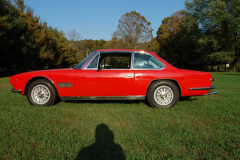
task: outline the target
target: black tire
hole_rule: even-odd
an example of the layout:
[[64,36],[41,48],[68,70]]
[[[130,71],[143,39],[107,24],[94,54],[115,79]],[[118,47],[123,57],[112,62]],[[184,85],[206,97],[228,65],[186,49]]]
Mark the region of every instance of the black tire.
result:
[[[44,79],[39,79],[34,81],[28,86],[27,91],[27,98],[30,104],[40,106],[48,106],[52,105],[56,102],[57,96],[57,92],[54,85],[48,80]],[[36,90],[39,89],[41,90]],[[42,102],[41,100],[42,98]]]
[[167,80],[163,80],[161,81],[157,81],[152,83],[149,88],[147,94],[147,99],[151,107],[158,108],[166,108],[173,107],[178,102],[179,98],[179,92],[178,87],[172,82]]

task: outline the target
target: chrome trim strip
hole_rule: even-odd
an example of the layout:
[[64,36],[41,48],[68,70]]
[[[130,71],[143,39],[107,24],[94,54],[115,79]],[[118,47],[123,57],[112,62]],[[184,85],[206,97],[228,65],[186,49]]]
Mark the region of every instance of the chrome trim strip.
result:
[[61,100],[145,100],[146,96],[78,96],[76,97],[60,97]]
[[211,85],[211,87],[207,87],[199,88],[189,88],[189,90],[208,90],[215,89],[214,85]]
[[[99,69],[102,70],[133,70],[131,69]],[[89,69],[82,69],[85,70],[93,70],[97,71],[97,68],[93,68]]]
[[217,91],[212,91],[214,92],[209,92],[206,94],[204,95],[209,95],[216,94],[219,92]]
[[135,70],[163,70],[165,67],[163,69],[159,69],[149,68],[132,68]]
[[15,90],[14,87],[11,91],[11,92],[16,93],[21,93],[23,91],[21,90]]
[[131,64],[130,69],[133,69],[134,57],[134,52],[132,52],[131,55]]

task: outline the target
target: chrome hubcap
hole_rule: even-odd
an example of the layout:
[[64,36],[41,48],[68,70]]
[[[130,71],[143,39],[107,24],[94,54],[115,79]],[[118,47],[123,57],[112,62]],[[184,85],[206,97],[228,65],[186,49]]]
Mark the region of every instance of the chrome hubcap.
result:
[[172,102],[174,96],[173,92],[171,88],[167,86],[161,86],[157,88],[154,93],[154,99],[157,104],[158,102],[158,104],[163,106],[168,105]]
[[33,101],[38,104],[44,104],[48,102],[50,98],[51,94],[50,95],[50,90],[44,85],[37,85],[32,89],[31,94],[31,96]]

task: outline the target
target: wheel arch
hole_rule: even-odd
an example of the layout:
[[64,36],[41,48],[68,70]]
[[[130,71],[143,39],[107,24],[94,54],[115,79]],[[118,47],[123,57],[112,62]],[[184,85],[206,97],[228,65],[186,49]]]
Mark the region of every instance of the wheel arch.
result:
[[25,87],[24,94],[25,95],[26,95],[28,87],[32,82],[36,80],[43,79],[48,80],[54,87],[56,91],[57,95],[58,96],[59,96],[58,93],[58,91],[55,85],[52,80],[49,79],[45,77],[37,76],[39,77],[34,77],[30,79],[27,83]]
[[156,82],[157,81],[170,81],[174,83],[177,87],[179,92],[179,96],[181,96],[181,88],[178,82],[174,79],[154,79],[156,80],[152,80],[149,84],[147,88],[146,96],[147,94],[149,89],[152,83]]

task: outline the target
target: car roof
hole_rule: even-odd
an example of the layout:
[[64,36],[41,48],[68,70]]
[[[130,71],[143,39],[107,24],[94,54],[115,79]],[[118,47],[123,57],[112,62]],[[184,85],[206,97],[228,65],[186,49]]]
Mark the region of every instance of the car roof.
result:
[[141,50],[127,49],[98,49],[96,50],[97,52],[102,51],[123,51],[136,52],[150,52],[148,51]]
[[158,59],[166,65],[166,66],[165,70],[166,68],[171,69],[177,69],[171,65],[163,59],[160,57],[155,53],[151,51],[140,50],[128,49],[98,49],[94,51],[96,52],[94,53],[100,52],[104,52],[104,51],[108,52],[112,52],[116,51],[120,52],[118,51],[122,52],[120,51],[125,52],[136,52],[145,53],[149,53],[156,57]]

